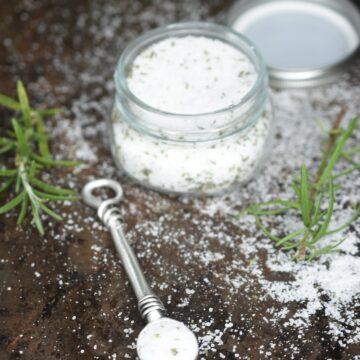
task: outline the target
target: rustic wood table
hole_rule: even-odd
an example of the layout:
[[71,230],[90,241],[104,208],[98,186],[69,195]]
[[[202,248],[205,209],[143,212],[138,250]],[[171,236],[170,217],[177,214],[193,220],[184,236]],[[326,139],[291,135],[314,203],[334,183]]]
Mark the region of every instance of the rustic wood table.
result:
[[[108,147],[106,122],[111,110],[114,88],[112,77],[117,58],[129,41],[148,29],[181,20],[208,20],[222,22],[230,1],[92,0],[37,0],[9,1],[1,0],[0,5],[0,92],[15,96],[15,81],[21,78],[26,85],[33,105],[64,107],[68,111],[47,121],[53,152],[64,158],[82,158],[87,164],[75,170],[67,169],[52,171],[49,180],[57,184],[81,189],[88,179],[105,176],[118,179],[124,185],[125,197],[122,208],[127,233],[154,290],[163,299],[171,316],[188,324],[200,338],[201,359],[354,359],[360,354],[360,340],[354,332],[359,331],[360,309],[358,297],[345,305],[353,311],[352,320],[344,323],[339,337],[329,335],[332,319],[322,307],[310,316],[310,323],[303,328],[289,324],[290,317],[306,307],[306,301],[290,301],[286,304],[263,293],[265,282],[287,283],[294,280],[293,274],[285,271],[275,271],[268,267],[267,253],[272,246],[250,222],[237,223],[232,216],[242,205],[267,193],[280,193],[288,183],[286,179],[298,168],[303,155],[311,162],[317,162],[319,157],[306,155],[307,146],[298,145],[299,158],[289,159],[280,164],[281,153],[288,150],[292,134],[303,131],[307,137],[306,121],[319,115],[333,117],[337,110],[337,101],[346,102],[352,114],[360,110],[360,86],[359,61],[341,84],[322,89],[296,92],[276,92],[275,96],[280,124],[276,128],[276,139],[286,143],[278,148],[262,175],[255,182],[239,190],[239,194],[217,199],[176,199],[144,189],[116,173]],[[65,216],[63,222],[46,221],[46,235],[42,238],[28,221],[21,227],[16,226],[16,213],[0,217],[0,359],[136,359],[135,340],[143,325],[138,313],[134,297],[108,234],[95,218],[94,211],[80,201],[69,204],[59,204],[55,207]],[[348,207],[355,190],[360,193],[359,179],[353,176]],[[246,247],[247,240],[267,242],[265,247]],[[1,124],[9,118],[10,113],[0,110]],[[358,223],[351,228],[352,235],[359,238]],[[292,124],[290,133],[283,124],[289,120]],[[317,148],[318,138],[307,140]],[[270,170],[272,166],[280,170],[277,176]],[[0,203],[8,197],[9,193],[0,196]],[[286,308],[288,316],[278,316]]]

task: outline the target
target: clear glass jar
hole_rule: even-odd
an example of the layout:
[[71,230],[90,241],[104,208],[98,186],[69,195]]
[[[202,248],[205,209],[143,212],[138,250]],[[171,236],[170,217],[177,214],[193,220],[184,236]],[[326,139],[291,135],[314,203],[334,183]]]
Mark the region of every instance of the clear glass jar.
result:
[[[120,57],[115,74],[116,94],[112,118],[109,122],[112,154],[119,169],[137,182],[149,188],[172,194],[210,195],[222,193],[252,178],[263,161],[267,152],[272,119],[272,108],[268,93],[268,79],[265,65],[259,53],[249,41],[230,29],[219,25],[195,22],[196,23],[181,23],[150,31],[129,44]],[[134,95],[128,87],[127,77],[135,58],[151,45],[164,39],[182,37],[191,35],[217,39],[238,49],[250,59],[256,71],[256,79],[239,103],[209,113],[183,114],[166,112],[150,106]]]

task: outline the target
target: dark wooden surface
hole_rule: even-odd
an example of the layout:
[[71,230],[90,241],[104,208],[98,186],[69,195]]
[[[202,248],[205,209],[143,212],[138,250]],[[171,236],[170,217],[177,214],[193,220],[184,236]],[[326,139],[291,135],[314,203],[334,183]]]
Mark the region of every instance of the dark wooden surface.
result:
[[[92,210],[78,202],[71,205],[57,205],[66,218],[63,223],[46,223],[47,235],[42,239],[27,222],[23,227],[16,227],[14,214],[0,217],[0,359],[135,359],[134,341],[143,324],[136,309],[136,303],[109,236],[96,222]],[[69,158],[76,156],[76,143],[87,142],[96,152],[96,159],[90,159],[91,165],[74,172],[70,170],[54,171],[50,175],[53,181],[80,189],[90,176],[116,176],[109,153],[103,124],[110,111],[113,93],[112,74],[118,56],[128,41],[147,29],[180,20],[199,19],[221,20],[230,1],[102,1],[88,0],[9,1],[1,0],[0,8],[0,91],[13,95],[16,79],[21,78],[29,87],[32,102],[38,105],[63,106],[70,110],[59,118],[48,122],[53,151]],[[197,333],[203,339],[209,330],[224,329],[229,317],[235,325],[211,345],[202,351],[202,358],[235,360],[238,353],[245,359],[265,359],[258,349],[271,350],[273,359],[351,359],[360,353],[360,343],[343,349],[330,339],[322,336],[326,329],[326,318],[320,316],[301,340],[297,332],[274,327],[262,320],[269,306],[281,309],[282,305],[261,297],[256,285],[249,294],[229,288],[213,273],[228,273],[227,262],[235,256],[232,246],[210,237],[204,242],[197,243],[191,240],[202,236],[202,225],[240,240],[247,232],[242,232],[224,217],[203,215],[191,202],[184,202],[148,191],[121,178],[126,196],[123,209],[127,230],[152,285],[165,302],[172,316],[189,324],[197,324],[209,320],[212,324]],[[207,250],[220,251],[225,259],[207,267],[197,262],[195,254]],[[268,274],[268,278],[289,280],[288,274]],[[161,222],[160,231],[144,226],[151,222]],[[188,288],[192,291],[187,304],[181,305]],[[287,350],[291,343],[299,349],[295,355]],[[160,242],[165,235],[173,237],[174,241]],[[274,339],[278,345],[274,351],[268,347]],[[2,112],[1,119],[7,119],[9,114]],[[241,260],[243,254],[235,254]]]

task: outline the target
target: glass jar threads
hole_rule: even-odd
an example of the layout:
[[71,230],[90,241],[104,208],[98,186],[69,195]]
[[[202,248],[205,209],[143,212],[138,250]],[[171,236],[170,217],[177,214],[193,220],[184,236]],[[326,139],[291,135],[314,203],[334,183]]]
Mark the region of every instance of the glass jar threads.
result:
[[268,142],[273,111],[268,96],[266,69],[261,57],[253,45],[241,36],[227,28],[212,23],[195,23],[176,24],[148,32],[128,45],[121,56],[115,73],[116,93],[114,109],[110,125],[112,154],[118,167],[129,176],[143,185],[159,191],[178,194],[218,194],[250,179],[262,162]]

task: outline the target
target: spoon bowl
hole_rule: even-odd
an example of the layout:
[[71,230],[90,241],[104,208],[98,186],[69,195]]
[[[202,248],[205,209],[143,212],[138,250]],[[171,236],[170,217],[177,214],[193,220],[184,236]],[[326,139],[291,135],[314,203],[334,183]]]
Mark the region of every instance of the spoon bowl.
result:
[[141,331],[137,341],[137,350],[140,360],[196,360],[198,355],[199,349],[198,343],[194,333],[181,322],[165,317],[148,323],[142,331]]

